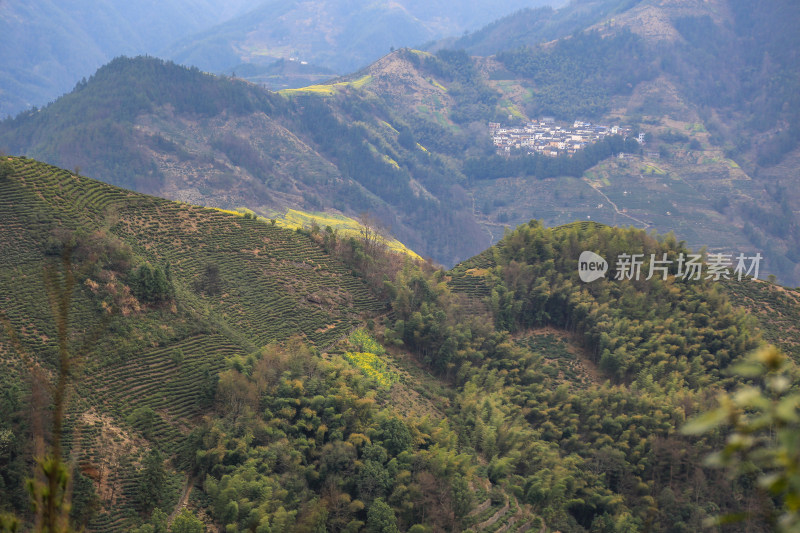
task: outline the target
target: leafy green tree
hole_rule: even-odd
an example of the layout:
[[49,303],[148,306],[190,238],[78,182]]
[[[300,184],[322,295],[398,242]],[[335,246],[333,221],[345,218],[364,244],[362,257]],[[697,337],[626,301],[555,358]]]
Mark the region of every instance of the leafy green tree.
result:
[[384,467],[378,462],[367,458],[357,469],[355,480],[361,498],[368,501],[378,496],[383,496],[388,488],[391,486],[391,481],[388,473]]
[[392,508],[379,497],[371,505],[367,514],[367,531],[370,533],[399,533],[396,516]]
[[188,508],[184,508],[178,516],[174,520],[169,529],[169,533],[204,533],[206,530],[204,523],[193,514]]
[[159,416],[151,407],[143,406],[135,409],[126,419],[127,423],[139,430],[145,438],[149,438],[152,434],[153,429],[159,418]]
[[2,513],[0,516],[0,533],[12,533],[16,532],[20,530],[20,523],[17,517],[7,513]]
[[79,529],[84,529],[95,512],[99,504],[99,500],[95,490],[94,482],[89,478],[83,475],[78,468],[73,468],[72,476],[73,484],[71,503],[70,518],[72,522]]
[[195,283],[195,290],[205,293],[208,296],[212,296],[220,294],[222,291],[222,283],[219,266],[214,263],[207,263],[204,268],[203,272],[199,279]]
[[[777,521],[780,529],[786,532],[800,531],[800,395],[797,371],[777,348],[769,346],[752,353],[746,361],[733,367],[733,371],[742,378],[760,380],[761,385],[742,385],[732,394],[723,393],[719,400],[720,406],[693,420],[682,429],[684,433],[694,435],[706,433],[719,426],[728,427],[731,432],[724,447],[708,457],[707,462],[714,466],[727,468],[733,476],[757,473],[758,485],[780,500],[783,506]],[[750,518],[745,511],[717,518],[717,523]]]
[[170,300],[174,294],[174,290],[165,270],[158,266],[152,268],[148,265],[142,265],[133,275],[131,281],[131,286],[137,298],[142,302],[154,304],[165,302]]
[[131,533],[168,533],[168,517],[166,513],[159,508],[155,508],[152,513],[149,521],[146,523],[132,530]]
[[396,455],[409,447],[412,442],[412,436],[406,424],[400,418],[392,417],[381,422],[380,427],[382,431],[383,445],[391,455]]
[[168,515],[158,507],[153,510],[151,515],[150,522],[153,526],[153,533],[167,533],[168,529]]
[[13,167],[8,161],[0,163],[0,180],[4,179],[11,175],[14,171]]
[[159,507],[164,499],[166,487],[167,475],[164,465],[164,457],[157,449],[152,449],[150,453],[145,458],[138,483],[137,490],[137,498],[140,509],[146,513],[151,511],[154,507]]
[[474,501],[473,494],[466,479],[461,474],[456,474],[452,476],[451,487],[453,503],[453,508],[456,518],[462,518],[467,515],[472,508]]

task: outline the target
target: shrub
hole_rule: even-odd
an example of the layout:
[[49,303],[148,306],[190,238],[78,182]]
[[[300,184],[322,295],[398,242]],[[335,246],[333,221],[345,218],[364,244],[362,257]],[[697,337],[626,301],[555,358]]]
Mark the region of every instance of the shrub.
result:
[[0,163],[0,179],[4,179],[13,174],[14,170],[13,166],[8,162]]
[[152,408],[148,407],[139,407],[132,412],[126,419],[127,423],[139,430],[147,438],[151,437],[152,430],[158,419],[158,416]]
[[168,301],[172,298],[174,291],[166,272],[158,266],[152,268],[148,265],[142,265],[132,276],[130,284],[133,291],[136,296],[141,302],[154,304]]
[[203,533],[206,529],[204,524],[188,509],[184,508],[181,512],[175,519],[169,529],[170,533]]

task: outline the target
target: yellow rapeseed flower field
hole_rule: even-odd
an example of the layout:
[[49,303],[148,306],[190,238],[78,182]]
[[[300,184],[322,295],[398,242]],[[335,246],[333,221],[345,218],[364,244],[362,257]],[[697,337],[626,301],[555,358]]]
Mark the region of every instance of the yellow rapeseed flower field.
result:
[[245,212],[243,211],[238,211],[230,210],[219,208],[212,208],[215,210],[221,212],[238,216],[244,216]]
[[[361,235],[362,225],[356,220],[343,215],[320,212],[313,213],[290,209],[283,216],[273,217],[276,225],[289,229],[296,229],[300,228],[309,229],[315,224],[323,229],[327,226],[338,232],[340,237],[357,237]],[[411,257],[417,260],[423,260],[420,256],[396,239],[379,236],[379,240],[385,244],[391,251]],[[243,216],[247,214],[256,215],[253,211],[242,207],[237,210],[231,210],[219,208],[212,208],[217,211],[237,216]],[[259,220],[270,224],[270,219],[259,216]]]
[[[320,212],[312,213],[289,209],[283,216],[275,218],[277,225],[290,229],[305,228],[310,228],[316,223],[322,230],[328,225],[342,237],[357,237],[361,235],[362,225],[357,221],[343,215]],[[393,252],[407,255],[415,259],[422,260],[420,256],[396,239],[389,239],[381,237],[382,242]]]
[[386,353],[384,347],[377,341],[363,328],[360,328],[351,333],[349,340],[350,344],[358,351],[349,351],[344,354],[344,358],[349,362],[361,370],[364,374],[384,387],[390,387],[394,382],[398,381],[397,375],[390,369],[382,358]]
[[290,96],[290,95],[302,93],[311,93],[331,95],[335,93],[339,88],[352,87],[359,89],[369,84],[372,80],[372,75],[366,75],[358,79],[347,82],[340,82],[332,84],[318,84],[305,87],[290,89],[285,89],[278,91],[281,94]]
[[349,362],[361,370],[363,374],[372,379],[384,387],[389,387],[398,380],[396,376],[377,355],[367,352],[346,352],[343,357]]

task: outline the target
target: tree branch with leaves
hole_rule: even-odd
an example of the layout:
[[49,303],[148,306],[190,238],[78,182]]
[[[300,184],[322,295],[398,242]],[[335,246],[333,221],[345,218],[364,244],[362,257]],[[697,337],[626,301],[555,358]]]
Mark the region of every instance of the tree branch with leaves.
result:
[[[797,369],[776,347],[768,346],[753,352],[745,361],[734,366],[733,373],[755,383],[740,386],[735,392],[722,394],[719,399],[719,407],[692,420],[682,430],[687,435],[702,435],[720,427],[730,429],[725,446],[707,457],[706,462],[710,466],[727,468],[733,476],[756,474],[759,486],[782,504],[776,524],[780,531],[791,532],[800,531],[800,384]],[[747,511],[714,518],[715,525],[752,518]]]
[[[29,353],[16,333],[8,317],[0,312],[0,318],[11,344],[21,358],[31,376],[34,419],[33,427],[34,453],[36,464],[35,474],[27,483],[35,516],[34,531],[46,533],[63,533],[71,530],[69,525],[71,481],[70,469],[62,457],[62,443],[63,427],[70,389],[77,369],[84,361],[87,353],[106,325],[107,317],[77,345],[70,340],[70,313],[76,282],[71,247],[65,245],[58,263],[46,265],[44,272],[44,282],[57,333],[58,362],[54,371],[49,370],[36,358]],[[46,410],[45,401],[52,398],[52,412],[50,424],[49,440],[45,434],[42,418]],[[12,516],[0,521],[0,531],[12,531],[19,527],[19,522]]]

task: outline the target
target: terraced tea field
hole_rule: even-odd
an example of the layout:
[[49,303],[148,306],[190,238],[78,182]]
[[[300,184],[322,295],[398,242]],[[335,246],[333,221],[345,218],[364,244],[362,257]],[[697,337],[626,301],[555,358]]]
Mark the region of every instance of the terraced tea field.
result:
[[[43,284],[36,281],[44,259],[42,243],[56,227],[85,233],[104,232],[132,248],[134,266],[147,263],[162,268],[169,266],[179,306],[194,312],[236,322],[235,332],[255,347],[298,334],[319,345],[331,342],[350,330],[364,315],[381,310],[384,305],[374,300],[364,284],[346,267],[332,259],[306,236],[262,222],[220,212],[136,194],[26,159],[12,159],[16,173],[0,185],[0,236],[5,244],[0,263],[0,280],[5,285],[26,285],[4,293],[5,309],[14,323],[28,317],[37,322],[48,317],[46,310],[35,308],[37,302],[45,301]],[[213,264],[219,275],[219,294],[207,294],[196,287],[207,266]],[[85,315],[72,320],[83,325]],[[44,332],[44,336],[52,340],[52,332]]]
[[490,295],[491,287],[487,281],[487,277],[490,269],[496,266],[493,249],[491,247],[480,254],[457,265],[448,273],[450,277],[448,284],[453,291],[464,294],[472,298],[481,299]]
[[[100,485],[101,510],[89,526],[94,531],[124,530],[136,516],[131,495],[139,475],[140,461],[150,447],[178,451],[212,400],[217,376],[229,358],[248,354],[264,345],[298,336],[323,350],[385,308],[350,269],[328,255],[306,235],[262,221],[133,193],[28,159],[8,158],[14,173],[0,181],[0,309],[27,353],[49,366],[55,361],[57,337],[43,273],[46,265],[59,266],[58,247],[65,238],[78,244],[72,266],[77,281],[69,316],[72,348],[76,348],[97,329],[99,333],[78,371],[65,431],[65,447],[82,469]],[[122,299],[138,268],[145,264],[168,272],[175,297],[162,304],[128,303],[109,316],[105,309]],[[0,359],[5,367],[0,383],[24,381],[25,367],[3,331],[0,337]],[[185,476],[174,470],[170,479],[176,501]],[[178,454],[172,460],[180,468],[188,467]],[[212,284],[206,278],[210,270],[216,274]]]

